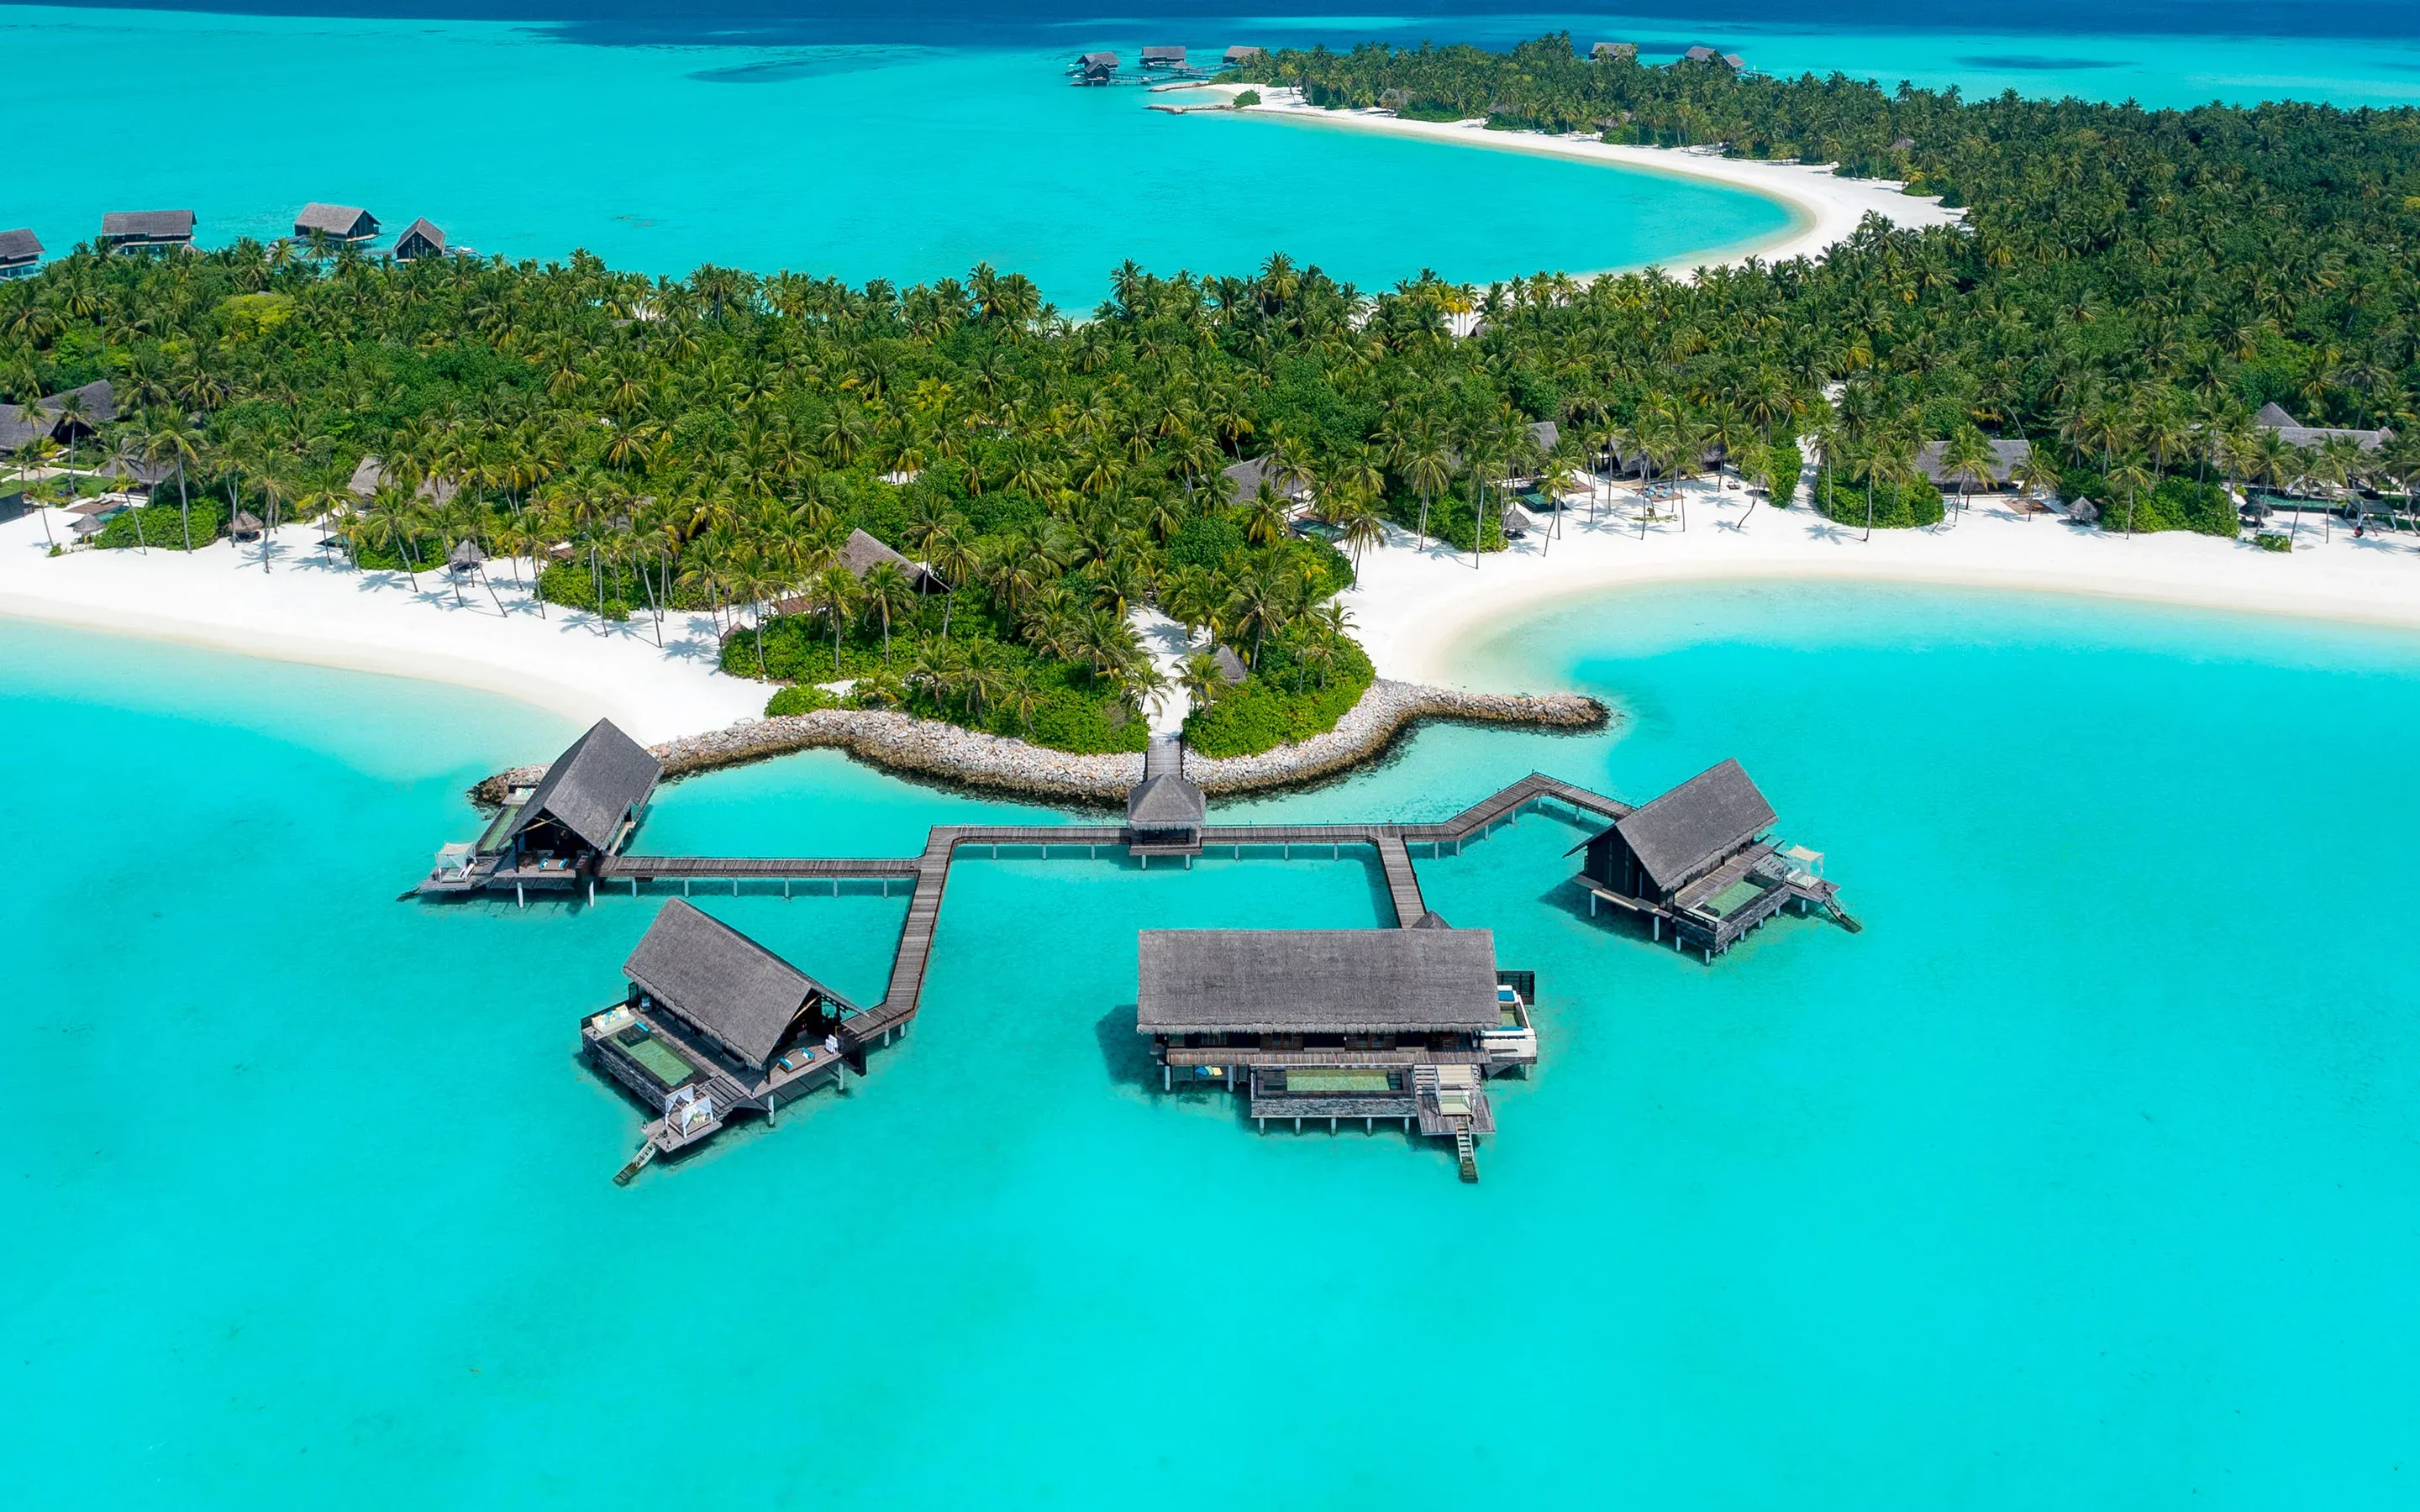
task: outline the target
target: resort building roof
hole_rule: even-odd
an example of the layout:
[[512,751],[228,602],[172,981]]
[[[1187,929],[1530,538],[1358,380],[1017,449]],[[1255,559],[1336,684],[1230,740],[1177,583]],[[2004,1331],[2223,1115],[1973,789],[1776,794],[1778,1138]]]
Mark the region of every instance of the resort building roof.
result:
[[[1994,486],[2007,486],[2016,469],[2032,455],[2030,442],[2023,440],[1994,440],[1988,442],[1993,458],[1988,465],[1989,482]],[[1948,445],[1944,440],[1925,442],[1915,458],[1917,469],[1928,480],[1939,486],[1954,486],[1972,480],[1951,475],[1943,461]]]
[[1078,65],[1087,69],[1105,68],[1113,69],[1118,67],[1119,61],[1115,53],[1105,52],[1089,52],[1079,55]]
[[845,999],[740,933],[677,899],[666,903],[625,964],[624,974],[652,999],[714,1038],[740,1059],[760,1070],[773,1057],[802,1014],[820,998],[846,1006]]
[[423,257],[444,255],[448,249],[444,233],[426,217],[414,221],[398,239],[391,254],[398,261],[409,261]]
[[1126,808],[1127,823],[1135,828],[1155,829],[1199,828],[1206,818],[1206,798],[1199,785],[1178,774],[1165,774],[1145,779],[1129,792]]
[[378,220],[361,208],[312,202],[299,213],[294,224],[294,233],[297,238],[307,238],[315,232],[330,239],[344,241],[360,241],[375,237],[380,228]]
[[1263,48],[1251,45],[1233,45],[1226,49],[1223,55],[1223,64],[1227,67],[1236,67],[1264,61],[1265,54]]
[[1248,671],[1239,655],[1233,648],[1220,643],[1213,654],[1215,663],[1222,679],[1230,685],[1243,684],[1248,675]]
[[108,243],[186,243],[191,241],[195,224],[194,213],[189,209],[104,212],[101,239]]
[[1666,890],[1677,890],[1714,863],[1750,841],[1776,822],[1776,812],[1735,759],[1728,759],[1615,822],[1611,828],[1627,844],[1652,880]]
[[0,230],[0,267],[13,268],[32,263],[42,255],[44,249],[37,235],[29,228]]
[[55,435],[70,398],[80,401],[82,423],[95,426],[116,418],[114,389],[109,380],[102,379],[37,400],[33,406],[0,405],[0,451],[12,451],[40,435]]
[[1145,67],[1156,65],[1184,66],[1187,60],[1187,49],[1180,45],[1145,45],[1140,50],[1141,61]]
[[2350,439],[2366,451],[2379,450],[2394,434],[2392,430],[2307,426],[2301,424],[2275,403],[2272,402],[2263,406],[2255,418],[2256,426],[2276,432],[2289,444],[2301,447],[2316,447],[2332,439]]
[[1309,497],[1309,491],[1299,477],[1290,472],[1280,472],[1266,456],[1244,459],[1221,470],[1233,502],[1244,502],[1255,497],[1264,481],[1281,497],[1297,501]]
[[1532,423],[1527,427],[1528,434],[1542,452],[1551,453],[1560,441],[1559,427],[1556,422],[1550,419]]
[[624,817],[646,799],[661,774],[661,763],[609,720],[599,719],[549,767],[504,838],[517,837],[541,818],[551,818],[597,851],[609,850],[617,837]]
[[1636,43],[1601,41],[1591,46],[1590,58],[1595,59],[1636,57],[1637,51]]
[[[380,487],[400,484],[401,480],[375,455],[365,455],[357,466],[348,483],[348,491],[365,501],[371,499]],[[421,500],[442,505],[451,501],[458,490],[458,486],[444,477],[428,476],[423,478],[414,490],[414,495]]]
[[1228,930],[1140,932],[1138,1027],[1143,1034],[1482,1032],[1499,1026],[1492,931],[1432,929],[1280,931]]

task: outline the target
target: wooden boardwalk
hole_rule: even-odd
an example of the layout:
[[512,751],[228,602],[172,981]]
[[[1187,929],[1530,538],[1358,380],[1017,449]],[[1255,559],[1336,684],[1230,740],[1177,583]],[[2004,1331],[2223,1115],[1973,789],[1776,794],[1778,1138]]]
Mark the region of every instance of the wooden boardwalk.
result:
[[[634,894],[641,882],[714,880],[738,884],[751,880],[848,880],[913,878],[913,891],[882,1000],[841,1026],[845,1049],[861,1061],[863,1050],[903,1030],[918,1012],[950,870],[962,847],[990,851],[1034,849],[1044,856],[1079,846],[1094,857],[1105,848],[1123,850],[1130,838],[1123,825],[943,825],[931,828],[923,854],[910,857],[736,857],[639,856],[611,857],[599,867],[598,881],[628,883]],[[1206,825],[1199,832],[1203,847],[1276,847],[1288,859],[1296,846],[1339,856],[1345,847],[1368,847],[1376,855],[1399,927],[1410,928],[1427,912],[1409,846],[1456,847],[1544,804],[1559,804],[1579,814],[1610,820],[1631,812],[1630,805],[1534,772],[1441,823]]]

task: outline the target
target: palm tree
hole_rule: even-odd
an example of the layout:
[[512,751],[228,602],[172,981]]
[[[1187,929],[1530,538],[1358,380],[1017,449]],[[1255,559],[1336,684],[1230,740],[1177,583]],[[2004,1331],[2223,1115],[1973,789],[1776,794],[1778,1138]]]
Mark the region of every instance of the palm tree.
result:
[[2125,489],[2127,501],[2124,534],[2131,539],[2134,518],[2137,494],[2155,486],[2157,477],[2145,455],[2130,451],[2118,458],[2106,474],[2112,486]]
[[881,561],[870,567],[860,583],[866,610],[878,618],[882,628],[884,661],[889,661],[892,623],[895,616],[905,614],[916,602],[916,586],[896,562]]
[[[835,563],[817,573],[806,586],[806,596],[829,620],[832,627],[835,679],[841,675],[841,643],[843,629],[863,595],[857,579],[845,566]],[[760,614],[759,653],[761,666],[761,618]]]
[[1966,508],[1968,486],[1989,484],[1994,480],[1997,455],[1978,427],[1970,424],[1959,428],[1946,441],[1937,464],[1941,471],[1959,484],[1958,501],[1961,513]]

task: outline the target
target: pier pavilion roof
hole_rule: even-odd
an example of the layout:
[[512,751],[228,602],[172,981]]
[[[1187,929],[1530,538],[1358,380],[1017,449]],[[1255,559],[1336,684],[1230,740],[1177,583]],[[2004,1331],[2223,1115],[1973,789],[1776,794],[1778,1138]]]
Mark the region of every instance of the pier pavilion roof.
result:
[[196,216],[189,209],[104,212],[101,238],[110,240],[189,241],[194,234]]
[[1141,931],[1137,1026],[1143,1034],[1480,1032],[1498,1026],[1492,931],[1427,929],[1273,931]]
[[1178,774],[1165,774],[1145,779],[1129,793],[1126,810],[1128,825],[1141,829],[1200,828],[1206,817],[1206,799],[1199,785]]
[[35,232],[29,228],[0,229],[0,265],[32,261],[41,256],[44,249]]
[[852,1007],[812,978],[741,933],[680,900],[667,902],[624,964],[625,976],[659,1003],[717,1039],[738,1057],[760,1069],[772,1058],[803,1012],[820,999]]
[[617,836],[624,815],[646,799],[661,774],[661,763],[609,720],[599,719],[550,766],[513,823],[506,838],[518,836],[541,818],[551,818],[597,850],[608,849]]
[[1777,821],[1775,811],[1735,759],[1728,759],[1616,821],[1611,828],[1628,845],[1651,878],[1668,891],[1678,889],[1716,862],[1754,840]]
[[378,220],[362,208],[314,202],[304,207],[294,222],[295,235],[304,238],[316,230],[333,239],[347,240],[365,239],[377,234],[380,228]]

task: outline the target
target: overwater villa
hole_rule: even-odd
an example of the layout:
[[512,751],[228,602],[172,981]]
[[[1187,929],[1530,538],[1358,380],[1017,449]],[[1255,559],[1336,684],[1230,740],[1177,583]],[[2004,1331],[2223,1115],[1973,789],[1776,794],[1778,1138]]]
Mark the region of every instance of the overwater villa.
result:
[[361,208],[312,202],[299,213],[294,224],[294,235],[297,239],[308,240],[315,237],[334,244],[360,244],[375,239],[380,234],[380,222]]
[[408,263],[424,258],[443,257],[449,251],[444,232],[425,218],[418,218],[412,223],[396,241],[390,254],[396,262]]
[[44,252],[43,245],[31,228],[16,228],[0,231],[0,279],[27,275],[38,269]]
[[1687,49],[1683,55],[1684,61],[1698,63],[1718,63],[1735,71],[1745,69],[1744,58],[1738,53],[1723,53],[1710,46],[1697,45]]
[[529,888],[566,891],[584,887],[592,898],[601,863],[619,854],[631,837],[661,775],[660,762],[608,720],[600,719],[551,764],[534,787],[513,792],[477,841],[445,846],[418,893],[442,896],[509,887],[523,904]]
[[191,247],[194,234],[195,215],[190,208],[166,210],[105,212],[97,244],[106,250],[118,250]]
[[848,1000],[736,930],[679,900],[664,904],[623,967],[629,985],[623,1002],[582,1020],[582,1045],[593,1061],[657,1115],[644,1129],[646,1143],[615,1180],[625,1184],[659,1153],[672,1154],[702,1143],[744,1110],[773,1118],[779,1106],[826,1084],[838,1085],[847,1074],[837,1030],[859,1011]]
[[1838,905],[1836,885],[1821,880],[1821,855],[1795,846],[1785,850],[1767,837],[1778,817],[1736,760],[1727,760],[1625,815],[1573,850],[1587,853],[1577,882],[1590,894],[1591,917],[1602,902],[1646,918],[1659,942],[1668,932],[1675,949],[1698,948],[1708,963],[1792,903],[1826,911],[1854,931],[1859,926]]
[[1107,52],[1088,52],[1079,56],[1070,70],[1075,76],[1074,82],[1079,85],[1107,85],[1114,81],[1119,66],[1119,61],[1115,54]]
[[1180,45],[1146,45],[1140,49],[1140,67],[1146,69],[1184,69],[1187,63],[1187,48]]
[[1492,931],[1429,926],[1391,930],[1145,930],[1139,936],[1138,1026],[1162,1068],[1164,1089],[1183,1083],[1230,1088],[1248,1096],[1248,1115],[1264,1131],[1270,1120],[1326,1120],[1331,1131],[1354,1119],[1372,1130],[1380,1119],[1455,1143],[1464,1180],[1476,1180],[1475,1141],[1496,1128],[1482,1082],[1538,1062],[1538,1046],[1526,998],[1496,965]]

